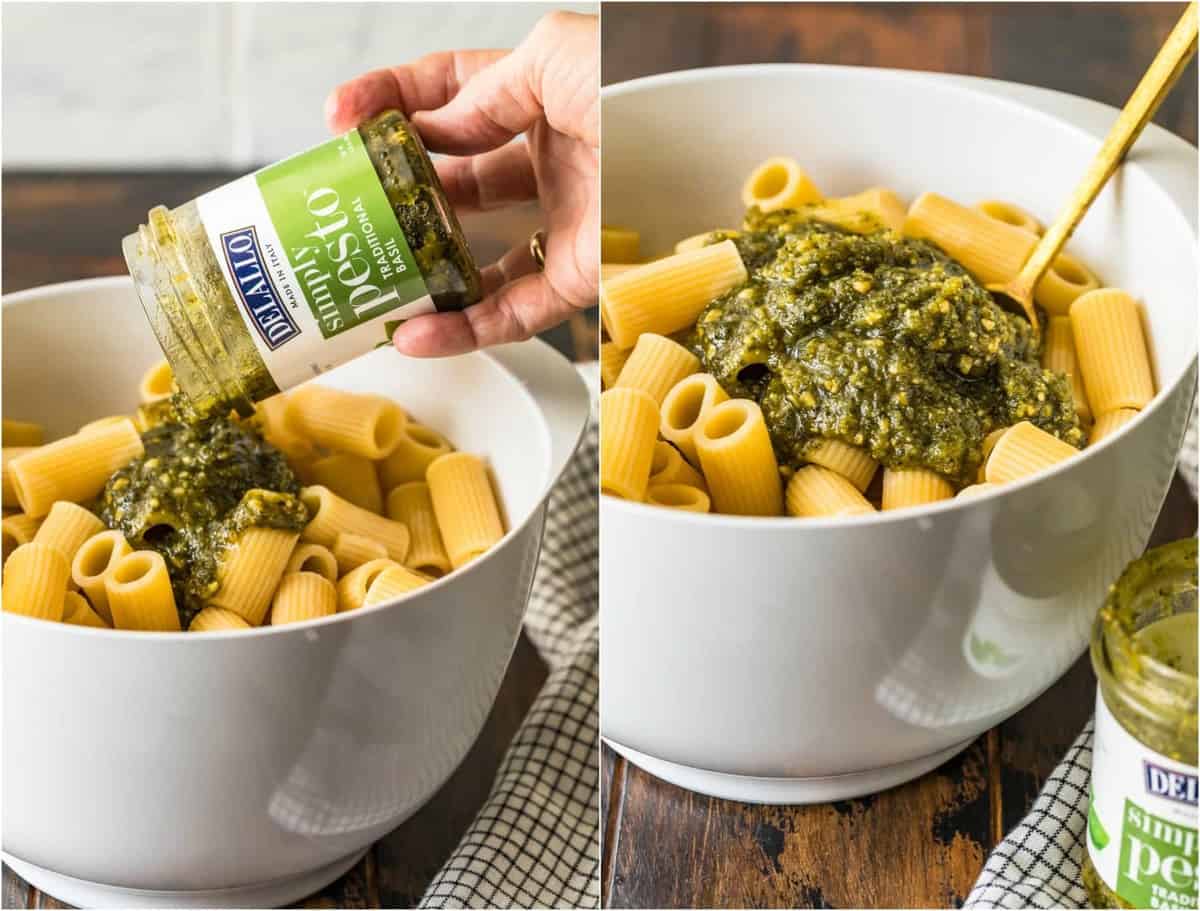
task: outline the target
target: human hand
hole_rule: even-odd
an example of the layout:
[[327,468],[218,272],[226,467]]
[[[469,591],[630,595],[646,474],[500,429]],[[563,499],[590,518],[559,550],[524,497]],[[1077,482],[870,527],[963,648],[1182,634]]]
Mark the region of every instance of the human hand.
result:
[[[443,356],[527,338],[566,319],[574,311],[594,305],[598,296],[599,164],[598,34],[596,17],[556,11],[543,17],[523,42],[512,51],[487,50],[434,53],[406,65],[369,72],[335,89],[325,103],[329,127],[340,134],[386,108],[399,108],[407,114],[430,150],[460,157],[440,159],[436,167],[451,204],[460,212],[485,210],[538,198],[544,218],[544,271],[538,271],[527,243],[522,243],[482,270],[484,299],[463,311],[418,316],[399,326],[392,340],[402,353],[419,356]],[[524,132],[525,142],[509,142]]]

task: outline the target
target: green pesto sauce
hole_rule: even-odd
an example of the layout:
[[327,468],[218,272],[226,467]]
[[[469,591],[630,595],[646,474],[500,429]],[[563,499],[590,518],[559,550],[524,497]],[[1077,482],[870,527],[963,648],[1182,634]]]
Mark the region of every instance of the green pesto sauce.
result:
[[752,207],[743,232],[716,232],[709,243],[731,236],[748,268],[749,281],[708,304],[686,341],[729,394],[754,399],[761,405],[781,466],[799,466],[809,448],[828,437],[862,448],[888,468],[928,468],[958,483],[971,483],[981,462],[983,438],[992,430],[1027,420],[1078,448],[1084,441],[1067,378],[1039,366],[1041,338],[1022,317],[1003,310],[963,267],[927,241],[907,239],[887,229],[864,235],[808,219],[806,214],[787,210],[765,214]]
[[99,515],[108,527],[122,531],[134,549],[152,549],[163,555],[171,577],[182,626],[186,629],[192,618],[218,590],[218,573],[224,552],[248,527],[265,527],[299,531],[309,520],[307,509],[297,496],[300,486],[282,454],[263,440],[253,428],[223,417],[196,424],[162,423],[143,433],[145,453],[115,473],[106,484],[99,501]]

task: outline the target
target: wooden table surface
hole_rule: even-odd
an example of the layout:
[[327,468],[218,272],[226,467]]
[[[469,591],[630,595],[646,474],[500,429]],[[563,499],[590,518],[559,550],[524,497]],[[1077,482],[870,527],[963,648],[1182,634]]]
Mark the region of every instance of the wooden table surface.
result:
[[[698,796],[651,777],[605,748],[602,763],[602,810],[605,815],[602,876],[606,907],[945,907],[962,905],[992,846],[1026,813],[1044,781],[1092,712],[1095,682],[1085,657],[1057,684],[1015,717],[987,732],[960,755],[917,781],[872,797],[813,807],[764,807]],[[603,79],[607,84],[666,70],[757,62],[818,62],[935,70],[996,77],[1058,89],[1121,106],[1182,9],[1183,4],[895,4],[607,4],[602,15]],[[1160,111],[1156,121],[1195,143],[1197,128],[1196,72],[1194,63]],[[1176,477],[1151,542],[1162,543],[1196,533],[1196,502]]]
[[[10,292],[33,286],[95,276],[127,273],[120,251],[121,237],[135,228],[153,204],[177,205],[238,175],[222,173],[81,174],[26,174],[5,172],[3,184],[3,291]],[[300,904],[304,907],[349,908],[407,907],[415,905],[487,798],[501,759],[547,675],[543,661],[522,634],[491,713],[480,736],[457,771],[422,810],[375,845],[351,872]],[[511,244],[526,240],[539,223],[536,209],[524,209],[463,220],[475,253],[482,263],[492,260]],[[596,358],[598,341],[596,313],[580,314],[542,337],[575,361]],[[69,907],[31,887],[5,865],[0,908],[56,908]]]

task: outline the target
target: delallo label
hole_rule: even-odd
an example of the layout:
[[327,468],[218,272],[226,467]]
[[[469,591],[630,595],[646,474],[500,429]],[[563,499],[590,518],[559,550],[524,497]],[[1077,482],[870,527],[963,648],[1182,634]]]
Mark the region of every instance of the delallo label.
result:
[[1116,721],[1098,691],[1097,698],[1087,845],[1092,862],[1104,882],[1133,908],[1197,908],[1197,769],[1146,748]]
[[399,322],[436,309],[357,130],[344,135],[197,198],[199,215],[227,284],[266,367],[280,389],[286,389],[334,367],[385,342]]

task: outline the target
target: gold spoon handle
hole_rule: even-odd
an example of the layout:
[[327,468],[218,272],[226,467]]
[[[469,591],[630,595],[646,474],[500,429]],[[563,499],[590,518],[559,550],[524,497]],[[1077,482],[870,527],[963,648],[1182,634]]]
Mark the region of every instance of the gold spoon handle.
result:
[[1060,252],[1091,204],[1151,119],[1197,50],[1197,3],[1193,0],[1187,7],[1126,104],[1115,124],[1061,213],[1036,246],[1014,283],[1029,299],[1042,276]]

